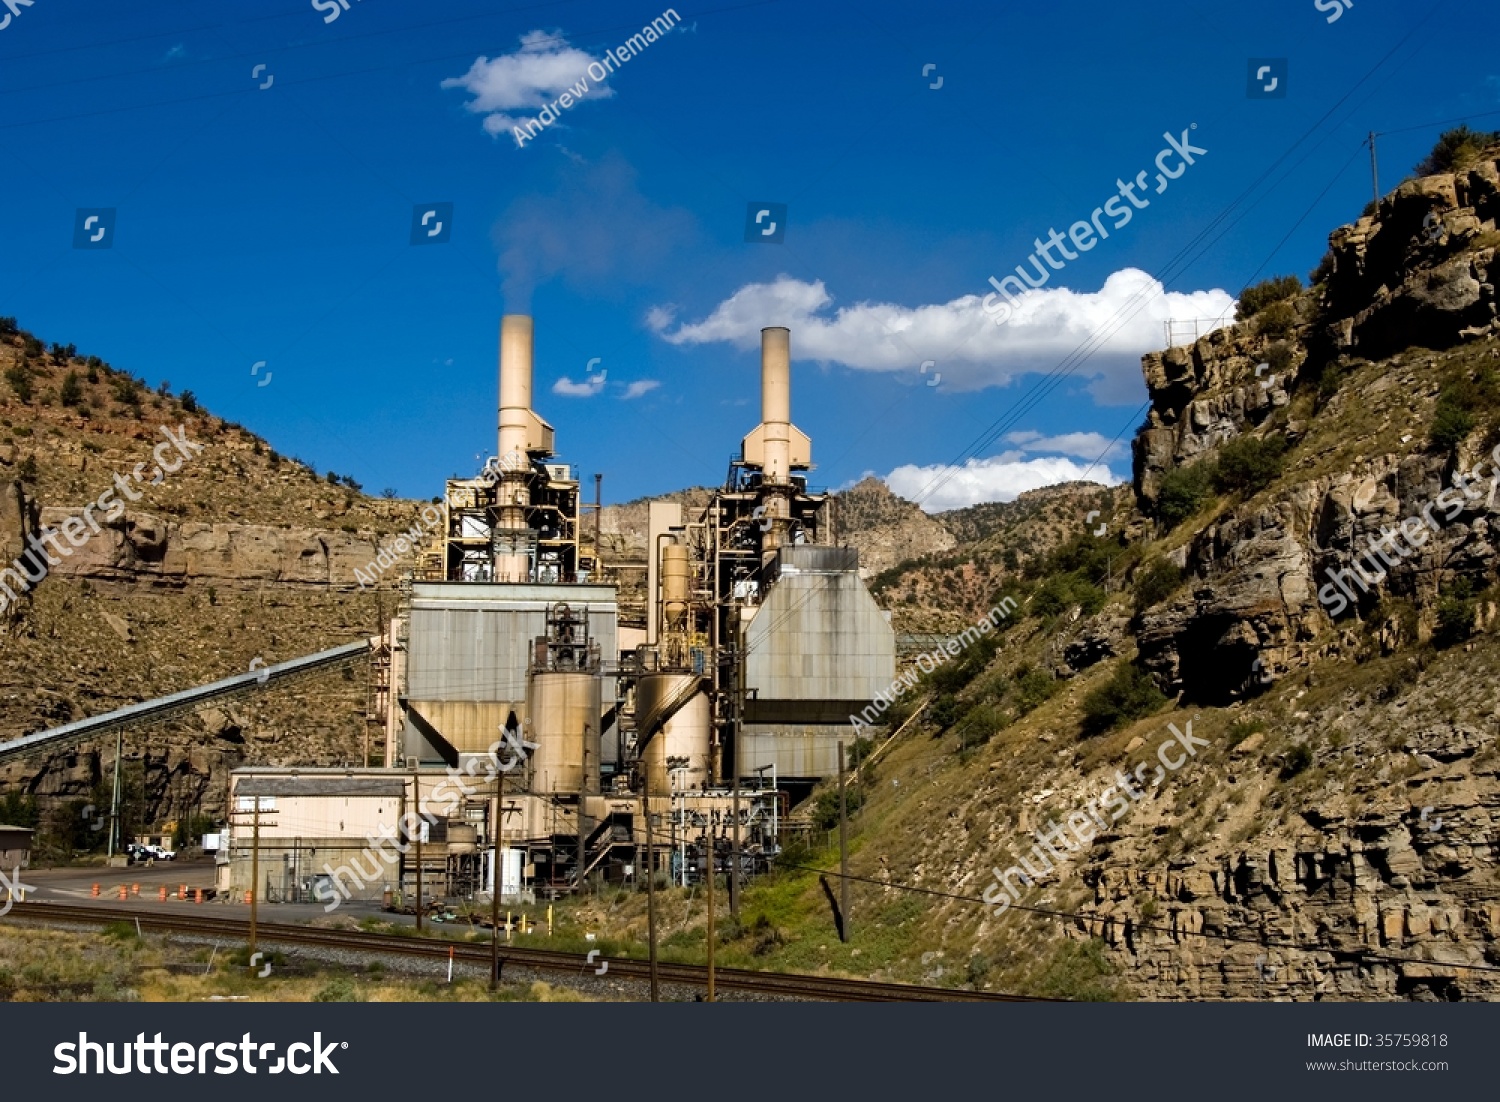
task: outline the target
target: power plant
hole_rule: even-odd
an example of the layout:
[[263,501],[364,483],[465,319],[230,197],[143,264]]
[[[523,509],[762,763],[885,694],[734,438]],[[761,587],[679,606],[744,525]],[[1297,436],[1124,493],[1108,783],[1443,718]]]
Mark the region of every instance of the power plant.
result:
[[475,478],[451,479],[387,623],[368,639],[0,745],[0,756],[101,734],[310,670],[368,657],[371,674],[367,722],[384,736],[384,767],[311,762],[297,768],[244,767],[231,773],[232,840],[221,857],[220,887],[286,900],[473,897],[498,882],[506,900],[567,894],[594,880],[636,884],[648,865],[682,885],[737,869],[731,884],[770,866],[789,809],[840,768],[839,743],[853,738],[849,722],[895,679],[895,638],[888,619],[859,578],[857,550],[839,545],[834,499],[808,488],[812,442],[791,420],[791,336],[785,327],[762,330],[760,422],[745,437],[723,485],[696,516],[664,500],[649,503],[645,562],[611,562],[601,548],[598,479],[591,532],[573,467],[556,459],[556,430],[533,409],[534,325],[529,315],[506,315],[501,322],[496,454]]

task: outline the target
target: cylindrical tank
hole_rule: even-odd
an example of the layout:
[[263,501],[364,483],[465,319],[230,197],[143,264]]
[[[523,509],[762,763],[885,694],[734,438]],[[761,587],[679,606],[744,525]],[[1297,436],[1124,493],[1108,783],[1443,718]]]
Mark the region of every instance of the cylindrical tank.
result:
[[762,425],[764,432],[763,477],[767,483],[778,485],[790,483],[790,349],[789,330],[784,327],[767,327],[762,329]]
[[668,542],[662,549],[661,571],[662,575],[663,627],[666,632],[677,632],[685,629],[690,591],[690,568],[687,546]]
[[502,460],[508,455],[518,455],[524,459],[527,442],[527,430],[532,402],[533,374],[533,320],[530,316],[510,314],[502,318],[500,340],[500,387],[498,448]]
[[471,823],[449,820],[447,834],[448,849],[450,854],[463,855],[478,853],[478,829]]
[[564,792],[573,793],[585,791],[586,767],[598,761],[601,681],[596,675],[579,673],[539,673],[532,677],[529,701],[532,733],[529,738],[538,745],[530,754],[532,792],[540,793]]
[[[643,759],[653,797],[667,794],[673,791],[667,763],[668,758],[687,758],[687,772],[679,778],[678,788],[695,788],[709,777],[708,763],[711,738],[711,714],[709,696],[698,690],[646,744]],[[682,674],[656,674],[642,677],[636,688],[636,714],[638,726],[658,714],[664,705],[701,683],[699,678]]]

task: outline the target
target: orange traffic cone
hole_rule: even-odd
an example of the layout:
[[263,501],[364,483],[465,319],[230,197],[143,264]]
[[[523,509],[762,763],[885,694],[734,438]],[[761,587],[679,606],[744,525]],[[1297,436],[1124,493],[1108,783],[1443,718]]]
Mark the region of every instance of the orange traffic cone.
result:
[[167,901],[168,895],[168,891],[166,885],[161,885],[159,888],[159,901],[163,902]]
[[133,883],[131,887],[131,895],[138,897],[140,893],[140,887],[139,883]]
[[91,896],[95,897],[99,897],[101,893],[101,887],[99,883],[95,882],[92,886]]
[[194,902],[197,904],[203,904],[203,890],[200,888],[194,890]]
[[252,904],[253,892],[248,890],[244,894],[244,901],[246,905]]
[[179,886],[178,897],[179,901],[185,901],[187,897],[187,886],[183,884]]
[[118,900],[125,901],[128,897],[128,889],[126,885],[122,884],[118,886]]

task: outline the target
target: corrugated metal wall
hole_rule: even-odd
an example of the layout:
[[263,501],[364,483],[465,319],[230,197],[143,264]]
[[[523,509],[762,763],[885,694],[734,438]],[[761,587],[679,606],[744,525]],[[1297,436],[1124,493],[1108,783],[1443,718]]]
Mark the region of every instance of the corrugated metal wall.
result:
[[[612,585],[520,585],[434,582],[414,584],[407,648],[406,697],[417,707],[423,702],[497,704],[481,711],[501,713],[512,707],[524,720],[528,668],[534,652],[534,639],[545,634],[548,607],[563,602],[575,610],[587,609],[591,642],[597,644],[603,660],[612,663],[617,659],[617,596]],[[499,735],[492,730],[498,723],[485,719],[483,732],[468,731],[469,723],[459,723],[464,730],[451,732],[453,744],[478,753]],[[422,711],[435,726],[450,712],[454,721],[465,709],[427,708]],[[616,696],[615,678],[605,677],[602,689],[606,709]],[[606,733],[605,760],[612,761],[613,730]]]
[[888,689],[895,675],[895,645],[893,629],[857,574],[846,571],[791,574],[786,568],[747,627],[746,683],[764,700],[869,700]]

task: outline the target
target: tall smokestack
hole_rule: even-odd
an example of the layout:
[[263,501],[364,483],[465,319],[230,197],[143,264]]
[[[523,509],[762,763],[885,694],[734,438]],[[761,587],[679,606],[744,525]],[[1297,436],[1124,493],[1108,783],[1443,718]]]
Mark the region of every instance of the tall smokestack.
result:
[[528,513],[532,504],[532,460],[553,455],[554,429],[532,411],[533,379],[533,319],[526,315],[513,314],[502,317],[500,336],[500,367],[498,421],[498,457],[501,476],[496,491],[497,519],[492,537],[493,580],[501,582],[529,582],[537,543],[537,534],[528,524]]
[[789,483],[791,459],[790,376],[790,332],[786,327],[768,327],[762,329],[762,424],[764,431],[763,478],[768,483],[780,485]]
[[528,445],[532,415],[534,324],[529,315],[511,314],[502,318],[500,336],[500,360],[498,454],[501,459],[516,452],[524,459]]
[[[794,472],[807,471],[811,465],[811,443],[808,437],[793,425],[790,418],[790,331],[784,327],[766,327],[762,329],[761,382],[762,403],[761,422],[744,440],[742,459],[747,466],[760,469],[762,483],[769,488],[790,488]],[[767,517],[783,516],[775,502],[767,502]]]

